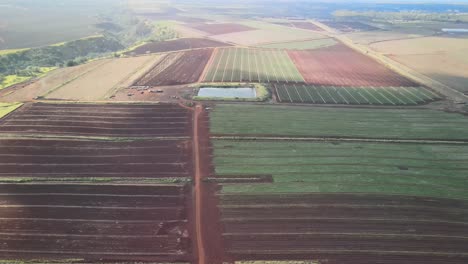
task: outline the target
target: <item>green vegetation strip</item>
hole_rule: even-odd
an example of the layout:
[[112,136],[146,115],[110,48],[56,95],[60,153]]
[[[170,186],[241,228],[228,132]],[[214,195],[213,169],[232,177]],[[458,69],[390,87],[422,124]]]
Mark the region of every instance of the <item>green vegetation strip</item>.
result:
[[7,115],[11,112],[15,110],[21,106],[22,106],[22,103],[0,103],[0,118],[2,118]]
[[247,184],[225,184],[222,192],[229,193],[305,193],[310,192],[333,193],[370,193],[426,196],[446,198],[468,199],[468,146],[371,143],[338,143],[316,142],[266,142],[213,140],[215,170],[217,177],[226,177],[230,175],[246,175],[265,174],[273,176],[273,183]]
[[30,70],[26,71],[23,71],[22,75],[17,75],[15,74],[11,75],[7,75],[2,78],[0,78],[0,90],[14,85],[20,83],[27,81],[33,78],[39,78],[46,75],[48,73],[53,70],[57,69],[57,67],[35,67]]
[[210,114],[211,133],[215,135],[234,135],[238,136],[247,135],[281,136],[290,137],[328,137],[393,139],[410,139],[457,140],[468,141],[468,118],[461,114],[423,109],[391,109],[308,107],[286,106],[250,105],[218,104]]

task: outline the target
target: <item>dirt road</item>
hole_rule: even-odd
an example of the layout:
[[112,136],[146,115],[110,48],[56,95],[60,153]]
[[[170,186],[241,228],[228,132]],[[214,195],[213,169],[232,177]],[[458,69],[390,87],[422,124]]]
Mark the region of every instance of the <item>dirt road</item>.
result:
[[202,210],[203,206],[202,191],[202,184],[201,161],[200,157],[199,134],[199,125],[200,115],[202,114],[203,108],[201,105],[196,105],[194,112],[193,131],[193,141],[194,163],[194,176],[195,184],[194,188],[195,198],[195,231],[197,239],[197,246],[198,264],[206,264],[206,256],[204,244],[203,231]]

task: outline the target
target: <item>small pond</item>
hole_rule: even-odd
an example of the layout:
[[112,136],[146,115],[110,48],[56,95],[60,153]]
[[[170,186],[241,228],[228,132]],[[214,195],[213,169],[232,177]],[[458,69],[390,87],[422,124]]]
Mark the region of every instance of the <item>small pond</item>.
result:
[[199,89],[198,96],[201,97],[207,97],[230,98],[255,98],[256,96],[256,92],[255,88],[241,87],[231,87],[233,88],[225,87],[203,87]]

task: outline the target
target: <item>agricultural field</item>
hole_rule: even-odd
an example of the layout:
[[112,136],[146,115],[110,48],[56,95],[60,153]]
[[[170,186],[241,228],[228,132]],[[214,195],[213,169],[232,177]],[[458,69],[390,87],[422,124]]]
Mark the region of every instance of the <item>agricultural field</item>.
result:
[[139,55],[151,53],[165,52],[192,49],[206,48],[213,47],[218,47],[231,46],[228,44],[224,43],[207,39],[197,38],[182,38],[180,39],[172,40],[160,42],[154,42],[148,43],[138,47],[133,50],[126,53],[128,55]]
[[0,202],[3,206],[1,223],[2,259],[19,261],[37,259],[46,262],[69,263],[70,259],[84,263],[138,261],[156,263],[188,263],[193,261],[189,216],[191,211],[190,187],[186,184],[192,176],[191,112],[176,105],[150,104],[125,105],[121,104],[54,104],[36,103],[24,105],[0,121],[0,153],[2,160],[0,167]]
[[[284,260],[307,260],[313,263],[380,263],[384,264],[405,263],[463,263],[468,260],[466,230],[468,216],[465,212],[468,207],[466,162],[468,150],[467,143],[413,142],[379,141],[386,138],[409,139],[437,138],[467,140],[468,135],[451,129],[467,125],[467,119],[462,115],[426,110],[303,107],[218,105],[210,113],[213,168],[210,176],[220,184],[218,195],[222,227],[222,235],[227,257],[242,263],[266,263]],[[345,140],[347,136],[361,138],[355,142]],[[326,141],[312,137],[335,137]],[[275,139],[261,138],[270,135],[279,137]],[[308,140],[297,138],[309,136]]]
[[468,120],[463,114],[451,113],[426,109],[381,109],[322,107],[314,107],[251,105],[240,105],[218,104],[210,114],[211,133],[215,135],[231,135],[247,134],[257,136],[284,136],[299,137],[303,136],[314,137],[339,138],[410,139],[459,140],[468,141]]
[[[15,181],[26,180],[30,181],[35,180],[52,180],[63,179],[73,181],[80,181],[96,179],[96,181],[122,178],[131,179],[135,182],[146,180],[160,179],[171,181],[178,179],[182,180],[191,176],[191,160],[189,144],[179,139],[168,139],[141,141],[112,141],[56,139],[0,139],[2,162],[0,169],[0,176]],[[55,135],[54,131],[40,131],[35,134]],[[0,124],[2,130],[9,124]],[[79,136],[83,134],[77,132],[72,135]],[[132,135],[132,137],[139,137],[139,135]]]
[[468,166],[464,166],[468,158],[468,145],[434,145],[387,143],[365,143],[293,141],[280,142],[276,141],[255,141],[213,140],[215,169],[214,173],[215,177],[227,178],[248,175],[272,175],[273,183],[233,184],[226,184],[222,192],[231,193],[363,193],[388,194],[457,199],[468,199],[467,185],[468,181]]
[[146,56],[127,58],[121,58],[109,60],[105,63],[101,64],[97,67],[60,85],[47,92],[43,97],[50,99],[58,99],[79,100],[88,101],[104,99],[107,95],[123,87],[128,87],[145,72],[147,68],[151,67],[161,59],[161,55],[155,55],[151,56]]
[[153,68],[134,83],[134,85],[141,86],[154,86],[175,85],[191,83],[194,83],[198,81],[204,70],[206,65],[210,59],[213,51],[212,49],[200,49],[179,53],[173,53],[168,55],[157,64]]
[[331,38],[326,38],[322,39],[310,40],[302,41],[298,41],[279,43],[260,45],[256,46],[259,48],[283,49],[292,50],[308,50],[322,48],[330,46],[336,45],[338,42]]
[[281,22],[279,23],[275,23],[275,24],[297,28],[309,30],[316,31],[323,31],[323,29],[310,22]]
[[468,93],[467,82],[468,84],[468,39],[460,38],[427,37],[425,38],[420,38],[397,40],[380,42],[369,45],[370,48],[384,54],[416,71],[459,91],[464,93]]
[[213,61],[209,64],[205,75],[203,78],[205,82],[241,82],[245,81],[252,82],[282,82],[291,83],[304,82],[302,77],[288,56],[287,52],[283,50],[259,49],[235,48],[220,48],[215,51]]
[[330,86],[417,86],[417,84],[385,67],[374,60],[343,45],[336,45],[334,46],[308,51],[288,51],[289,55],[303,76],[306,82],[310,84]]
[[88,262],[130,260],[135,261],[170,262],[191,261],[189,240],[187,233],[186,199],[187,189],[182,185],[104,185],[82,184],[57,184],[0,184],[0,200],[3,205],[1,222],[2,228],[1,242],[2,258],[15,259],[27,259],[56,260],[61,262],[65,259],[74,259]]
[[439,95],[423,87],[347,87],[325,86],[320,86],[296,84],[289,85],[283,84],[275,84],[272,86],[278,102],[285,103],[301,103],[324,104],[370,105],[414,105],[432,102],[441,98]]
[[211,38],[221,42],[234,43],[239,45],[248,46],[255,46],[268,44],[282,42],[320,39],[324,37],[323,35],[315,33],[311,31],[310,32],[303,30],[295,30],[285,27],[285,29],[277,30],[256,30],[240,32],[219,35],[211,36]]
[[190,113],[185,109],[176,106],[166,105],[128,105],[106,104],[99,105],[79,104],[51,104],[38,103],[24,105],[3,119],[0,124],[0,134],[30,134],[32,135],[44,133],[56,135],[90,136],[101,137],[142,137],[182,137],[190,135]]
[[205,32],[211,35],[216,35],[227,34],[237,32],[241,32],[253,30],[255,29],[248,26],[232,23],[216,23],[210,24],[205,23],[201,24],[194,24],[189,26],[194,29]]
[[330,27],[346,33],[360,31],[371,31],[378,30],[380,29],[371,25],[360,22],[350,21],[346,22],[332,21],[323,21],[321,22],[329,27]]

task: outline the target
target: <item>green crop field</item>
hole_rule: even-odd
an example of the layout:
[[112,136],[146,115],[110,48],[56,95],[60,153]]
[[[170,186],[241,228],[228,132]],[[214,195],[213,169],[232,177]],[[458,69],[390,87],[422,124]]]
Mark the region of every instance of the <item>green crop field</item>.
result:
[[282,50],[260,49],[234,48],[221,48],[218,49],[212,62],[208,67],[208,71],[204,78],[204,82],[286,82],[291,83],[304,82],[303,78],[289,57],[286,51]]
[[279,102],[290,103],[303,103],[326,104],[348,104],[357,105],[361,104],[380,105],[414,105],[426,103],[434,101],[441,98],[437,94],[422,87],[346,87],[324,86],[320,86],[296,84],[290,85],[276,84],[272,87],[277,96]]
[[294,192],[356,192],[412,195],[468,199],[468,145],[436,145],[381,143],[350,143],[304,142],[244,141],[214,140],[214,161],[217,177],[225,175],[273,175],[273,183],[225,185],[224,191],[233,193],[246,192],[279,192],[283,193]]
[[321,39],[302,41],[298,41],[281,43],[263,44],[257,46],[257,47],[266,48],[278,49],[299,50],[303,50],[316,49],[335,45],[337,43],[334,39],[330,38],[323,38],[325,39]]
[[420,109],[380,109],[321,107],[276,106],[262,105],[239,105],[221,104],[216,106],[210,115],[211,133],[216,134],[237,135],[241,134],[268,135],[327,137],[341,137],[410,139],[468,140],[468,118],[461,114],[443,112],[434,110]]

